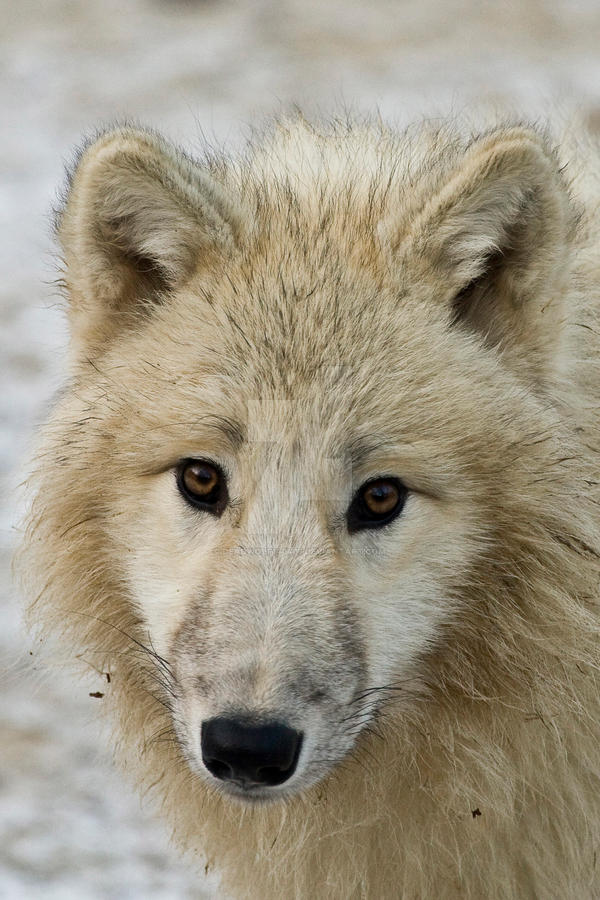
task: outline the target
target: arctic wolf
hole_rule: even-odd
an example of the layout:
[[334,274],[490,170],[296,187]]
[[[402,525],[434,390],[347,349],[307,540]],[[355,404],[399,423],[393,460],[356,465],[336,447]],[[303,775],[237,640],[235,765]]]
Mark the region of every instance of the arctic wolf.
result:
[[65,648],[111,674],[103,703],[114,718],[117,753],[145,790],[153,788],[180,844],[221,875],[223,895],[253,898],[592,898],[600,894],[599,501],[599,155],[588,139],[569,149],[527,124],[502,124],[480,133],[430,124],[399,134],[381,123],[339,123],[318,130],[301,119],[287,120],[236,158],[212,154],[197,162],[152,132],[124,127],[101,135],[79,155],[58,220],[72,339],[69,381],[45,429],[32,481],[32,510],[22,561],[35,620],[66,635]]

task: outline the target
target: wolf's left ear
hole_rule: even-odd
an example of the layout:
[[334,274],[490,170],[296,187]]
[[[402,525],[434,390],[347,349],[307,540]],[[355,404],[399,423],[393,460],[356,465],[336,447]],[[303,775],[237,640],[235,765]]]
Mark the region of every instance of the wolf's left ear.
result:
[[143,315],[172,288],[184,282],[198,265],[234,251],[242,229],[243,212],[210,174],[162,138],[141,130],[122,128],[104,135],[85,150],[71,179],[65,206],[58,220],[58,233],[65,261],[65,279],[69,295],[72,338],[78,349],[90,352],[107,344],[116,331]]
[[453,317],[478,331],[490,345],[497,346],[520,367],[537,373],[548,364],[560,332],[561,300],[573,213],[557,160],[541,135],[525,127],[495,132],[474,142],[433,192],[399,223],[388,222],[385,229],[395,261],[413,270],[417,278],[427,283],[441,302],[446,302]]

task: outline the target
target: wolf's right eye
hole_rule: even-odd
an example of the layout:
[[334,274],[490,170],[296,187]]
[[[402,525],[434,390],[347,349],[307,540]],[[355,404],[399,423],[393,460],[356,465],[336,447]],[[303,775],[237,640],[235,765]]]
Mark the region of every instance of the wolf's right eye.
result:
[[179,463],[176,470],[177,485],[180,492],[189,503],[197,508],[208,511],[218,516],[222,513],[227,503],[228,497],[225,478],[219,467],[209,461],[193,459],[187,459]]

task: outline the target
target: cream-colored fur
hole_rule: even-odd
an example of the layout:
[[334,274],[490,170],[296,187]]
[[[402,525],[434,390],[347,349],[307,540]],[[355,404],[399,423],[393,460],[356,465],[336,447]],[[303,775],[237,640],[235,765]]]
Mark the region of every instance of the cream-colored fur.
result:
[[[300,119],[284,122],[239,158],[192,161],[154,134],[123,128],[98,138],[79,158],[59,221],[73,340],[70,379],[43,433],[32,485],[32,510],[19,568],[32,598],[31,619],[64,635],[66,650],[112,672],[104,703],[115,721],[116,753],[143,790],[157,796],[181,846],[222,875],[223,892],[246,898],[544,898],[592,898],[600,895],[599,502],[600,317],[598,244],[599,150],[588,138],[562,145],[534,128],[509,123],[473,135],[451,125],[418,127],[400,135],[378,123],[340,123],[320,132]],[[283,714],[306,734],[298,774],[271,804],[253,805],[225,795],[202,767],[198,744],[200,721],[230,707]],[[344,515],[354,488],[376,475],[395,475],[410,489],[406,508],[397,520],[379,531],[348,535]],[[209,456],[229,472],[231,504],[221,518],[187,508],[176,488],[172,469],[180,459]]]

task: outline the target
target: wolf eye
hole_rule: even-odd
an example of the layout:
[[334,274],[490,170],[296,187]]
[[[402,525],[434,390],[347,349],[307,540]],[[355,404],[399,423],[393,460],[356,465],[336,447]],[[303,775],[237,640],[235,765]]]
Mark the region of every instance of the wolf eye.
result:
[[347,515],[347,523],[348,531],[352,533],[369,528],[377,528],[387,524],[397,517],[403,509],[408,491],[406,487],[396,478],[380,478],[364,483],[356,493],[350,505]]
[[225,479],[220,469],[212,463],[203,460],[187,459],[178,464],[176,471],[177,485],[180,492],[191,505],[210,512],[216,515],[220,515],[225,507],[228,499]]

